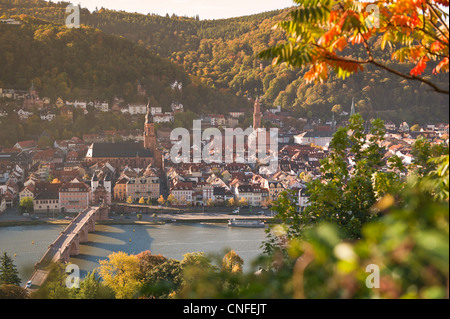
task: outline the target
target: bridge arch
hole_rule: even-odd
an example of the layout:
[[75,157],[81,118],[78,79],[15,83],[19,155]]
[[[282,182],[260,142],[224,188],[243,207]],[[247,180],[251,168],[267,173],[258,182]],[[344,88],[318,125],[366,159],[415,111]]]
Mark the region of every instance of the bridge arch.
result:
[[75,256],[79,255],[79,236],[75,236],[78,238],[76,238],[71,242],[69,250],[69,256]]
[[84,243],[88,242],[88,239],[89,227],[90,226],[86,225],[80,230],[79,235],[79,241],[80,243]]

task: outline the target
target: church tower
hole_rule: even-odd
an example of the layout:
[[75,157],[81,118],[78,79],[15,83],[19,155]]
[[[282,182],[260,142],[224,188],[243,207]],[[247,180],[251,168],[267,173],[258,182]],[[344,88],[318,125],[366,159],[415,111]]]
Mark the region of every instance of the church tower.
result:
[[150,110],[150,104],[148,104],[147,108],[147,112],[146,119],[144,127],[144,148],[147,149],[154,151],[156,150],[156,137],[154,125],[152,116]]
[[161,171],[164,170],[164,164],[163,157],[161,153],[157,148],[157,141],[155,129],[153,119],[150,108],[150,100],[147,106],[147,114],[145,118],[144,131],[144,148],[152,151],[153,153],[154,164],[156,168],[160,169]]
[[357,114],[356,111],[354,98],[353,97],[352,103],[350,115],[350,117]]
[[257,98],[254,106],[253,125],[253,129],[256,130],[262,128],[262,123],[261,125],[262,118],[261,107],[260,103],[259,98]]

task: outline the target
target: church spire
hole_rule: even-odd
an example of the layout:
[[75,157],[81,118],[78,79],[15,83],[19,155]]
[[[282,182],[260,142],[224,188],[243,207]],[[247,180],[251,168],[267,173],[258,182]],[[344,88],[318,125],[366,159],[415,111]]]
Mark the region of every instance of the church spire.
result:
[[353,97],[351,111],[350,116],[356,115],[355,102]]
[[149,124],[153,123],[153,118],[151,112],[150,103],[150,99],[148,99],[147,109],[147,113],[145,119],[145,123],[146,125]]

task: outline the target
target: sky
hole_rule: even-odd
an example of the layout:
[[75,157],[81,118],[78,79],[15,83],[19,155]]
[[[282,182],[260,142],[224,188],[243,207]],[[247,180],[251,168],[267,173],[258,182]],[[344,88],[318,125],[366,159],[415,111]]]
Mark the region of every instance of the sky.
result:
[[294,5],[293,0],[124,0],[72,0],[72,4],[80,4],[82,8],[87,8],[93,12],[97,6],[99,8],[103,7],[108,9],[121,10],[129,12],[136,12],[145,14],[152,13],[165,16],[168,12],[170,16],[174,13],[180,16],[187,16],[192,17],[196,15],[200,15],[200,19],[218,19],[235,17],[249,15],[279,9],[283,9]]

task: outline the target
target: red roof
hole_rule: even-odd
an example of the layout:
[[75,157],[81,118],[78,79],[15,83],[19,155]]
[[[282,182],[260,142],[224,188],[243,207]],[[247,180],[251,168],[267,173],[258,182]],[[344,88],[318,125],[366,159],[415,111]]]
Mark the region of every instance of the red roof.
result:
[[36,146],[36,142],[33,140],[30,140],[26,141],[21,141],[17,143],[21,148],[31,148]]

